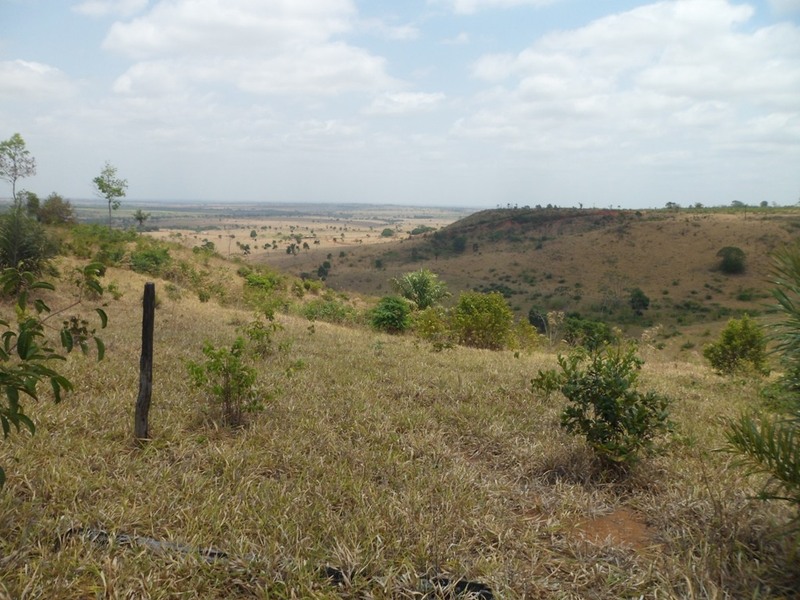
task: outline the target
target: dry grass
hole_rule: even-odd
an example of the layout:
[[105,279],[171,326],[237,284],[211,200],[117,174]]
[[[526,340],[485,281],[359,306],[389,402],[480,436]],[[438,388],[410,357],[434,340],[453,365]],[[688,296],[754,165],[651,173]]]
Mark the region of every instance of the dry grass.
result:
[[[796,595],[799,583],[797,547],[779,531],[787,516],[784,506],[750,500],[758,481],[746,480],[719,448],[725,418],[754,403],[757,389],[753,382],[721,380],[700,364],[648,361],[643,384],[673,397],[677,430],[662,456],[645,461],[627,480],[608,480],[579,440],[568,437],[557,427],[562,398],[543,399],[532,394],[529,381],[538,369],[553,366],[553,354],[480,351],[462,348],[436,353],[409,337],[394,337],[303,320],[282,314],[274,354],[258,363],[260,389],[267,407],[241,432],[215,428],[201,390],[190,387],[185,361],[199,359],[204,339],[228,345],[251,313],[194,299],[162,300],[156,314],[155,371],[150,444],[139,450],[132,441],[133,412],[138,382],[140,292],[144,279],[128,272],[111,270],[124,296],[108,306],[107,359],[100,363],[75,355],[63,366],[77,388],[61,406],[45,402],[29,407],[39,426],[36,436],[15,435],[0,443],[0,460],[10,477],[0,497],[0,597],[19,598],[308,598],[413,598],[426,576],[445,574],[487,583],[499,598],[784,598]],[[73,527],[88,527],[223,550],[235,558],[209,563],[198,556],[118,545],[100,546],[75,536],[55,545],[58,536]],[[318,572],[322,565],[336,566],[349,575],[340,586],[329,583]],[[625,520],[607,518],[592,528],[596,518],[624,513]],[[625,527],[639,531],[634,544]]]

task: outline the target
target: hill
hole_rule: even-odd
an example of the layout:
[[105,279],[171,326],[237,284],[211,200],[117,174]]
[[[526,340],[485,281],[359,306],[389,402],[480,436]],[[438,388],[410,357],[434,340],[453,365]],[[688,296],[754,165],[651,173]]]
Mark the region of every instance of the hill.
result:
[[[743,311],[755,315],[764,312],[765,287],[771,263],[769,256],[774,249],[795,239],[800,225],[800,211],[793,209],[638,211],[517,208],[482,211],[434,232],[414,235],[377,247],[352,247],[330,257],[332,265],[325,283],[335,289],[373,295],[390,293],[390,279],[422,267],[435,271],[456,293],[461,290],[502,291],[518,315],[524,318],[532,308],[543,311],[561,310],[608,321],[633,329],[661,324],[669,327],[718,322]],[[732,246],[741,248],[746,254],[746,271],[740,275],[727,275],[719,271],[718,250]],[[325,255],[313,252],[306,255],[268,260],[297,274],[314,269]],[[650,308],[640,317],[628,309],[629,290],[639,287],[650,299]]]

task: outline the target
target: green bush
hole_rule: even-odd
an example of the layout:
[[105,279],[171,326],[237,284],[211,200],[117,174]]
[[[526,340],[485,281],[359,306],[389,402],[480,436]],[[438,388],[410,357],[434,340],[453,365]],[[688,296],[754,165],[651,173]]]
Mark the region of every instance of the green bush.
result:
[[732,247],[728,246],[719,250],[716,256],[720,259],[719,270],[726,274],[739,274],[745,272],[745,261],[746,255],[744,251],[737,247]]
[[374,309],[370,312],[370,322],[374,328],[389,333],[401,333],[409,329],[411,322],[411,307],[406,299],[395,296],[387,296],[382,298]]
[[415,334],[422,339],[432,343],[434,350],[440,351],[446,348],[452,348],[455,344],[455,340],[450,328],[446,312],[441,306],[433,306],[419,311],[415,311],[412,315],[412,327]]
[[137,242],[137,249],[131,252],[130,259],[131,269],[136,272],[156,276],[161,275],[164,269],[170,264],[171,260],[168,248],[144,238],[140,238]]
[[764,374],[768,372],[766,365],[766,340],[763,332],[757,324],[746,315],[739,319],[731,319],[721,334],[719,340],[706,346],[703,352],[704,356],[715,370],[722,374],[728,375],[740,372],[752,372],[760,374]]
[[494,349],[504,349],[512,342],[513,313],[502,294],[495,292],[484,294],[477,292],[463,292],[459,298],[458,302],[451,315],[451,327],[460,344],[479,348]]
[[313,321],[317,320],[334,323],[343,323],[355,321],[356,317],[356,312],[352,307],[337,299],[333,298],[316,298],[303,305],[301,309],[301,314],[309,320]]
[[57,250],[56,245],[47,235],[43,227],[35,220],[28,216],[21,206],[16,206],[0,216],[0,269],[10,268],[39,275],[44,271],[50,258],[54,256]]
[[668,417],[669,399],[653,392],[641,393],[636,389],[638,376],[643,361],[636,356],[634,348],[611,348],[591,353],[579,348],[567,356],[558,356],[560,370],[540,371],[532,381],[533,388],[548,395],[558,390],[570,401],[561,414],[561,426],[570,433],[583,435],[588,443],[603,461],[610,465],[625,467],[637,462],[641,454],[650,452],[654,449],[653,441],[659,435],[668,432],[671,426]]
[[604,322],[585,319],[575,316],[570,316],[565,319],[564,324],[564,339],[570,346],[581,346],[591,351],[598,350],[604,346],[612,343],[616,341],[616,337],[611,327]]

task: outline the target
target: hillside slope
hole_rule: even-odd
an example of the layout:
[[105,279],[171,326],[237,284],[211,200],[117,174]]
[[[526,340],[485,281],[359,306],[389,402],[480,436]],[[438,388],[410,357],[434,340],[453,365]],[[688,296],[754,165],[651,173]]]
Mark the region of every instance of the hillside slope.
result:
[[[741,311],[760,314],[764,309],[765,288],[770,266],[769,254],[776,248],[794,240],[800,224],[800,211],[789,209],[762,209],[748,212],[716,211],[652,211],[648,212],[528,209],[501,209],[475,214],[434,233],[408,237],[379,248],[351,247],[329,258],[332,265],[326,283],[336,289],[378,295],[391,292],[390,279],[424,266],[439,274],[454,292],[469,289],[502,291],[520,317],[533,308],[574,312],[621,323],[678,325],[713,322]],[[746,253],[746,273],[729,276],[719,272],[717,252],[727,246],[739,247]],[[641,288],[652,302],[641,320],[625,310],[630,288]],[[294,272],[313,271],[326,257],[313,253],[280,263]]]

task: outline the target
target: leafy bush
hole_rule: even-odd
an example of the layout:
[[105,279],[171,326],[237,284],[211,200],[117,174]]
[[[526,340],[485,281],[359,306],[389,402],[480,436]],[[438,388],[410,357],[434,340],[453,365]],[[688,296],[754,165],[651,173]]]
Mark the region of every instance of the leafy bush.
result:
[[442,307],[437,306],[433,306],[423,310],[417,311],[412,314],[412,327],[415,334],[422,339],[431,342],[435,351],[440,351],[446,348],[452,348],[455,342],[454,337],[450,329],[446,312]]
[[28,272],[38,275],[42,273],[46,266],[48,261],[56,252],[56,244],[49,239],[43,227],[33,219],[28,216],[20,206],[15,206],[6,213],[0,216],[0,268],[13,268],[23,272]]
[[617,348],[589,353],[579,348],[567,356],[559,355],[558,360],[561,372],[554,370],[540,371],[532,381],[533,389],[549,394],[558,389],[569,401],[561,416],[561,426],[570,433],[583,435],[598,456],[608,464],[625,467],[637,462],[641,454],[653,451],[653,439],[671,428],[668,418],[669,399],[653,392],[641,393],[636,389],[638,376],[643,361],[636,356],[634,347],[626,349]]
[[704,356],[715,370],[723,374],[730,374],[751,371],[756,373],[763,374],[767,372],[766,361],[766,339],[760,327],[746,315],[739,319],[731,319],[721,334],[719,340],[706,346],[703,352]]
[[583,319],[577,316],[570,316],[565,319],[564,324],[564,338],[566,342],[572,346],[582,346],[588,350],[593,351],[598,350],[604,346],[612,343],[617,340],[614,331],[606,322]]
[[285,281],[285,277],[275,272],[269,271],[262,271],[260,272],[250,272],[245,275],[245,286],[250,289],[266,292],[271,292],[278,289],[283,289]]
[[745,272],[745,261],[746,255],[744,251],[737,247],[732,247],[728,246],[723,248],[718,251],[716,256],[720,259],[719,270],[726,274],[739,274]]
[[196,386],[205,388],[209,399],[214,404],[218,404],[221,410],[222,420],[225,425],[236,427],[244,425],[244,414],[261,408],[255,393],[256,370],[244,363],[245,341],[239,336],[230,348],[215,348],[209,341],[204,345],[203,352],[206,358],[203,363],[189,362],[188,368],[191,379]]
[[137,239],[138,234],[134,230],[113,229],[95,224],[91,225],[82,225],[78,224],[71,229],[69,240],[66,244],[74,254],[80,258],[91,258],[106,265],[117,265],[125,255],[127,244]]
[[392,285],[400,295],[413,303],[418,309],[422,310],[431,307],[450,295],[444,282],[441,282],[436,274],[427,269],[422,269],[406,274],[400,278],[392,279]]
[[381,299],[376,307],[371,311],[370,318],[372,326],[376,329],[390,333],[401,333],[409,329],[411,322],[411,307],[406,299],[395,296],[386,296]]
[[[10,434],[12,425],[18,432],[21,426],[27,428],[32,435],[35,431],[35,424],[25,412],[20,402],[21,395],[38,400],[38,384],[45,380],[49,382],[56,403],[61,401],[63,393],[73,389],[72,382],[52,367],[52,362],[66,359],[64,355],[77,347],[87,354],[89,350],[89,341],[94,341],[99,361],[104,357],[104,346],[87,321],[76,316],[66,316],[58,336],[61,350],[47,336],[47,321],[81,304],[87,291],[99,296],[104,292],[99,280],[103,273],[103,265],[91,264],[76,270],[77,299],[67,307],[53,312],[41,298],[35,298],[31,303],[31,294],[43,289],[54,291],[54,285],[45,282],[37,281],[32,273],[19,271],[11,268],[5,269],[0,277],[0,287],[6,293],[16,292],[17,324],[13,325],[5,320],[0,320],[2,331],[0,349],[0,388],[3,392],[0,396],[0,423],[5,438]],[[97,308],[101,328],[106,326],[107,319],[105,312]],[[5,483],[5,472],[0,467],[0,488]]]
[[502,295],[496,292],[485,294],[474,292],[463,292],[459,298],[458,303],[451,313],[451,327],[459,342],[464,345],[480,348],[495,349],[501,349],[507,347],[512,339],[513,313]]

